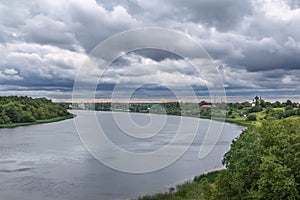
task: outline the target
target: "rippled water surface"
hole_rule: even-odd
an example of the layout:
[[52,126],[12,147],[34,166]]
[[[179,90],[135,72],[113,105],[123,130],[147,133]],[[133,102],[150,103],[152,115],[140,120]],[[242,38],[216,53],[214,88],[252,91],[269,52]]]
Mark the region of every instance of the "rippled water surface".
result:
[[[0,200],[13,200],[17,199],[28,200],[83,200],[130,199],[145,194],[151,194],[167,190],[170,187],[201,173],[221,168],[222,155],[228,150],[231,142],[241,132],[242,128],[231,124],[226,124],[216,145],[209,155],[203,159],[198,158],[199,149],[209,124],[209,120],[199,119],[200,128],[193,144],[183,156],[171,165],[159,171],[142,174],[133,174],[121,172],[108,168],[92,157],[82,144],[76,131],[74,120],[70,119],[60,122],[7,129],[0,129]],[[97,116],[101,126],[115,144],[126,150],[139,153],[152,151],[158,149],[167,144],[174,137],[180,121],[180,117],[168,116],[164,125],[157,136],[143,140],[137,140],[124,134],[114,122],[110,112],[98,112]],[[149,116],[145,114],[134,113],[131,119],[141,126],[146,126],[149,122]],[[77,117],[83,115],[88,118],[93,116],[92,112],[86,111],[76,111]],[[161,155],[157,160],[164,159],[165,155]],[[121,118],[123,113],[117,113]],[[162,117],[158,115],[153,117]],[[110,156],[114,159],[114,155]]]

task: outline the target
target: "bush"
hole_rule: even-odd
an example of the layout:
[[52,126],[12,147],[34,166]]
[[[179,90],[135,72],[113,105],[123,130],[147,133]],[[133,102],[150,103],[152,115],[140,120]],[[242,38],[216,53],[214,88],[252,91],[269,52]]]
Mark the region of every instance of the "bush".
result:
[[261,106],[255,105],[255,106],[249,109],[249,113],[259,112],[263,110],[262,109]]
[[250,121],[256,121],[257,119],[255,114],[250,114],[247,116],[247,120]]
[[0,116],[0,124],[10,124],[11,122],[10,118],[8,116],[4,115]]

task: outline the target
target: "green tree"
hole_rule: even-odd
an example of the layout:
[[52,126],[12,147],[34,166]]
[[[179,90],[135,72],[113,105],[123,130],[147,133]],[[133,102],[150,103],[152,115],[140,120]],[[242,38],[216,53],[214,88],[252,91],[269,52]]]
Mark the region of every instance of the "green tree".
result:
[[271,154],[272,155],[264,156],[262,158],[262,163],[259,168],[260,172],[260,178],[258,181],[258,189],[257,193],[255,197],[259,197],[261,199],[270,199],[279,200],[283,199],[290,200],[296,199],[298,195],[297,186],[294,176],[290,168],[280,162],[276,156]]
[[22,111],[21,113],[21,117],[20,121],[23,122],[33,122],[37,120],[32,116],[32,114],[31,113],[26,111]]
[[275,108],[279,108],[282,107],[282,104],[278,101],[277,101],[271,105]]
[[4,97],[3,95],[0,99],[0,124],[16,123],[25,122],[33,122],[37,120],[49,119],[57,117],[71,115],[67,111],[65,107],[59,104],[53,103],[52,101],[45,98],[38,98],[34,99],[30,97],[24,96],[16,97],[18,96],[10,96]]
[[11,122],[10,118],[7,116],[3,114],[0,114],[0,124],[10,124]]
[[250,114],[247,116],[247,120],[250,121],[256,121],[257,119],[256,115],[254,114]]
[[227,169],[220,173],[217,179],[216,186],[216,195],[217,199],[300,199],[300,140],[300,119],[267,121],[260,127],[244,131],[233,143],[229,152],[225,154],[223,162]]
[[19,103],[13,102],[11,103],[9,103],[6,108],[6,115],[10,118],[11,122],[16,123],[21,122],[21,114],[22,110]]
[[224,155],[223,163],[228,170],[223,171],[218,179],[217,183],[218,187],[218,197],[222,199],[230,198],[228,199],[240,199],[244,198],[247,193],[247,191],[256,186],[255,180],[259,179],[258,178],[258,170],[260,161],[259,157],[260,153],[259,141],[256,135],[256,133],[248,130],[246,130],[235,140],[231,146],[231,150]]

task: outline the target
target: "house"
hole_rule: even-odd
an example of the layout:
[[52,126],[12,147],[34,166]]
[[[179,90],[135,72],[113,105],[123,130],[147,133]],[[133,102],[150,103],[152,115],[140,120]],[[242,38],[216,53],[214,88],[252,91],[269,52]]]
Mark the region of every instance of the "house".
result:
[[209,109],[214,107],[211,105],[201,105],[200,108],[203,109]]

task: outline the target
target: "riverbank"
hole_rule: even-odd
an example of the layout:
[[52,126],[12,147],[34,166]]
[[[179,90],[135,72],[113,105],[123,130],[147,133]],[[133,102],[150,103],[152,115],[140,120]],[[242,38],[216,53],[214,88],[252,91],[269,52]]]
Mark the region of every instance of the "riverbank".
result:
[[[168,200],[195,199],[196,195],[198,199],[204,199],[200,197],[204,194],[209,196],[211,192],[210,189],[215,183],[218,176],[224,169],[221,170],[213,171],[195,176],[192,181],[187,181],[174,187],[169,188],[169,190],[164,193],[159,193],[152,195],[148,195],[142,196],[137,198],[137,200]],[[260,123],[249,121],[244,120],[246,119],[233,119],[227,118],[218,120],[217,118],[213,119],[209,117],[204,116],[200,116],[201,119],[206,119],[219,121],[223,121],[227,123],[230,123],[242,126],[245,126],[246,128],[250,128],[258,126]]]
[[240,118],[242,119],[230,118],[214,118],[206,116],[201,116],[198,118],[203,119],[214,120],[222,122],[230,123],[235,124],[240,126],[244,126],[248,128],[257,126],[260,123],[258,122],[248,121],[244,119]]
[[235,119],[227,118],[226,117],[225,122],[230,123],[236,124],[237,125],[244,126],[248,128],[257,126],[259,124],[256,122],[248,121],[241,119],[243,120]]
[[[225,170],[214,171],[204,174],[195,177],[193,181],[188,181],[182,184],[176,186],[176,188],[170,188],[168,192],[152,195],[148,195],[138,198],[138,200],[170,200],[193,199],[211,199],[211,195],[216,194],[216,184],[221,184],[217,181],[218,176],[223,176],[227,169],[223,169]],[[256,128],[263,124],[265,125],[266,123],[249,122],[245,121],[229,119],[224,120],[227,122],[245,126],[248,128]],[[284,120],[284,123],[281,119],[280,121],[283,125],[289,121],[294,121],[298,120],[299,122],[300,116],[292,116],[282,120]],[[269,126],[273,123],[271,120],[267,120]],[[271,132],[267,134],[272,134]],[[279,120],[276,121],[279,122]],[[248,132],[250,131],[245,131]],[[241,148],[243,147],[238,147]]]
[[0,124],[0,128],[12,128],[22,126],[26,126],[40,124],[56,122],[64,120],[73,118],[74,116],[73,114],[69,114],[69,115],[57,117],[49,119],[41,120],[37,120],[33,122],[16,123],[4,124]]
[[202,193],[206,193],[209,195],[210,191],[208,189],[210,185],[214,184],[216,180],[218,175],[222,170],[218,171],[214,171],[210,172],[194,177],[193,181],[188,181],[182,184],[176,186],[176,188],[169,188],[169,192],[161,193],[153,195],[148,195],[141,197],[138,198],[138,200],[171,200],[192,199],[196,199],[194,198],[195,196],[199,197],[197,199],[202,199],[201,196]]

